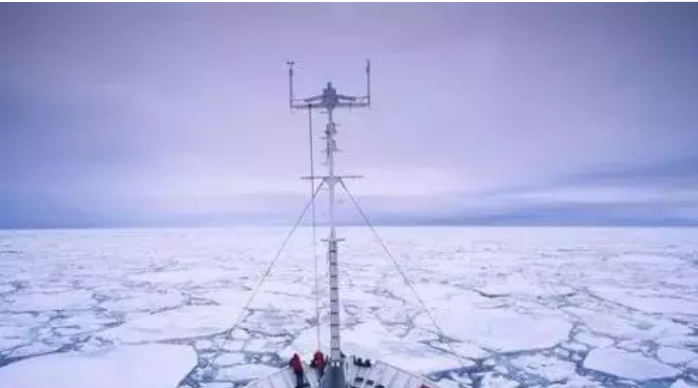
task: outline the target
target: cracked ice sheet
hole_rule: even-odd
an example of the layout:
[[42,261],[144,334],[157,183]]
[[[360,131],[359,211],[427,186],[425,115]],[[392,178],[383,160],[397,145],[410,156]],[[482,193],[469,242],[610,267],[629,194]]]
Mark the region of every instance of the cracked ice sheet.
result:
[[528,280],[521,274],[517,273],[501,278],[494,279],[488,282],[483,286],[474,288],[485,295],[494,296],[508,296],[512,295],[521,296],[550,296],[565,295],[573,293],[573,289],[567,286],[541,281],[536,284]]
[[[556,316],[526,315],[503,309],[471,309],[462,304],[454,304],[449,311],[436,311],[435,318],[447,335],[464,342],[474,344],[486,350],[500,352],[511,352],[551,348],[567,340],[572,326],[566,319]],[[424,316],[420,316],[415,323],[428,327],[433,326]]]
[[518,382],[507,379],[494,373],[486,373],[483,378],[480,385],[481,388],[515,388],[521,386]]
[[179,309],[143,316],[127,322],[117,327],[99,333],[99,337],[110,340],[116,340],[125,343],[138,343],[159,341],[173,339],[199,337],[219,333],[229,328],[242,307],[242,301],[239,306],[186,306]]
[[240,382],[259,379],[269,375],[279,370],[279,368],[277,368],[261,364],[248,364],[244,365],[241,365],[228,368],[221,368],[216,375],[216,380]]
[[638,353],[633,353],[613,348],[601,348],[597,349],[593,349],[585,359],[583,364],[584,368],[590,369],[628,379],[640,381],[665,378],[672,378],[681,374],[680,370],[646,357]]
[[129,290],[128,292],[123,292],[118,297],[109,299],[101,303],[99,307],[115,312],[130,313],[136,311],[151,311],[180,306],[184,303],[184,297],[180,292],[168,290],[163,292],[134,292]]
[[680,293],[665,289],[660,293],[642,289],[615,288],[607,287],[591,287],[590,291],[602,298],[638,310],[650,313],[675,314],[682,315],[686,314],[691,315],[698,315],[698,301],[694,300],[688,300],[680,297]]
[[657,356],[659,360],[665,363],[670,364],[684,364],[694,360],[698,358],[698,354],[689,350],[685,349],[674,348],[668,347],[660,347],[657,351]]
[[22,292],[22,293],[17,292],[7,297],[4,303],[3,310],[9,312],[34,311],[69,310],[88,309],[95,306],[99,303],[92,298],[92,292],[81,290],[74,290],[74,291],[54,293],[33,292],[31,293]]
[[232,282],[240,278],[242,274],[238,271],[230,271],[215,267],[215,268],[190,269],[173,271],[164,271],[146,272],[129,276],[130,280],[154,283],[175,284],[206,284],[208,285],[221,282]]
[[634,315],[630,318],[626,318],[619,315],[611,315],[597,311],[575,307],[569,307],[564,310],[580,318],[585,325],[593,332],[610,336],[615,338],[626,339],[651,340],[663,337],[669,337],[685,335],[692,333],[691,329],[684,325],[672,322],[670,320],[656,319],[648,316]]
[[537,376],[544,379],[549,383],[565,384],[555,386],[580,387],[590,387],[599,385],[576,373],[576,364],[550,357],[537,354],[535,355],[526,355],[515,358],[510,362],[514,367],[528,374]]
[[156,345],[130,346],[113,349],[105,353],[91,355],[70,353],[55,354],[27,359],[9,365],[0,369],[0,387],[45,388],[65,387],[78,388],[125,388],[175,388],[196,364],[198,358],[192,348],[183,346],[158,344]]

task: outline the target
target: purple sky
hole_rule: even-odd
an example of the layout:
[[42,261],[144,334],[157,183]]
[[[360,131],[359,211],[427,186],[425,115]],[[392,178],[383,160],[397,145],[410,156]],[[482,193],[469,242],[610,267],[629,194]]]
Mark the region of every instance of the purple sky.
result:
[[295,59],[298,95],[316,95],[329,79],[344,94],[360,94],[364,87],[364,60],[373,59],[373,110],[339,113],[339,170],[368,177],[349,186],[379,220],[397,223],[588,223],[609,224],[698,223],[698,4],[483,4],[0,4],[0,227],[255,222],[293,220],[302,207],[309,186],[296,178],[308,173],[307,116],[287,110],[287,59]]

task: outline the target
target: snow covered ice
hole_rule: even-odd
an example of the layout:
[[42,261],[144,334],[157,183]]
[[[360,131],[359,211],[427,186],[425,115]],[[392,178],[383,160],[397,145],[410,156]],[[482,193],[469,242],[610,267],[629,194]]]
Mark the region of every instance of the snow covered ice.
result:
[[55,354],[22,360],[0,369],[0,387],[43,388],[65,387],[78,388],[92,388],[97,387],[112,388],[167,388],[176,386],[191,368],[196,365],[196,355],[192,349],[182,346],[172,345],[153,344],[139,346],[125,347],[94,355],[69,353]]
[[[367,230],[358,228],[339,229],[344,241],[340,253],[341,312],[344,352],[383,360],[405,370],[425,373],[443,386],[502,387],[698,387],[698,229],[606,228],[378,228],[446,336],[441,335]],[[240,311],[285,236],[284,228],[1,231],[0,240],[5,247],[0,256],[0,387],[94,387],[97,381],[108,387],[233,387],[281,368],[295,350],[307,358],[316,347],[314,265],[309,230],[300,228],[247,312]],[[325,260],[320,248],[322,350],[328,351],[328,310]],[[242,312],[245,319],[226,341],[226,331]]]

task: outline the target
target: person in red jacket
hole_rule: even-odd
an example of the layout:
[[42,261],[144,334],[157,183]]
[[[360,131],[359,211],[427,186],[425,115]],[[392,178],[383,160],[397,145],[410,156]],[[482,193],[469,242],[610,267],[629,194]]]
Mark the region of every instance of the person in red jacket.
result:
[[326,360],[323,354],[320,350],[317,350],[314,355],[313,358],[313,364],[318,374],[318,378],[321,379],[324,373],[324,371],[326,364]]
[[289,363],[290,367],[292,368],[297,380],[296,388],[303,388],[303,369],[301,360],[298,354],[295,352]]

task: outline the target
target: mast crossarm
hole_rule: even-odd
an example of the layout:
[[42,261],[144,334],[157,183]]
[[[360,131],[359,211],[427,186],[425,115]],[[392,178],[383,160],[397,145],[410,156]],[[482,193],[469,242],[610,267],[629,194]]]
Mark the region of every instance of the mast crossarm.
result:
[[[334,178],[343,179],[361,179],[365,177],[361,175],[360,175],[335,175]],[[312,179],[317,180],[325,180],[330,177],[328,176],[319,176],[315,175],[317,176],[305,176],[301,177],[301,179],[308,180]]]

